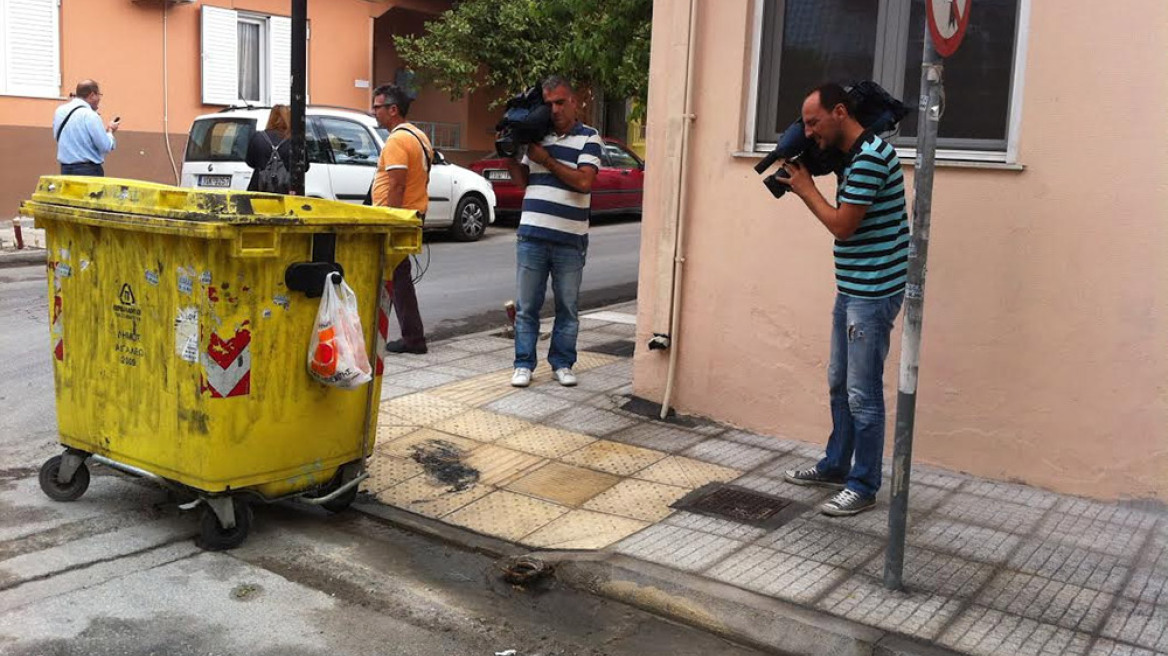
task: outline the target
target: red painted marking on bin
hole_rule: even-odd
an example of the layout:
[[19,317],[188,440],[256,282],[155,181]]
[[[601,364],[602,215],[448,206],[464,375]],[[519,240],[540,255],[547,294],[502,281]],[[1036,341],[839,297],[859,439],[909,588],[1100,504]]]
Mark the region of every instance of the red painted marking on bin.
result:
[[54,295],[51,322],[51,334],[53,338],[53,350],[54,356],[57,361],[64,361],[63,326],[62,320],[63,314],[63,298],[58,294]]
[[219,298],[217,289],[214,287],[208,287],[207,290],[208,299],[212,302],[217,302],[220,300]]
[[250,377],[251,365],[250,346],[251,334],[248,328],[249,322],[245,322],[230,339],[224,340],[218,333],[212,333],[205,353],[202,358],[204,373],[201,387],[203,392],[209,392],[212,398],[224,398],[250,395]]

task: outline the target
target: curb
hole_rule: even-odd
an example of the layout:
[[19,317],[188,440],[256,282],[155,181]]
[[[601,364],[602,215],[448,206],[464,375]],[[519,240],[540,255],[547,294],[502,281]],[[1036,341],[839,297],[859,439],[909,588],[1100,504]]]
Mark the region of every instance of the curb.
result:
[[4,268],[33,265],[44,265],[47,259],[47,250],[43,249],[26,248],[19,251],[10,251],[0,252],[0,268]]
[[520,546],[365,499],[354,502],[352,509],[401,528],[461,548],[496,558],[529,555],[555,565],[555,580],[574,589],[620,602],[770,654],[793,656],[963,656],[955,652],[709,579],[608,552],[572,551],[528,551]]

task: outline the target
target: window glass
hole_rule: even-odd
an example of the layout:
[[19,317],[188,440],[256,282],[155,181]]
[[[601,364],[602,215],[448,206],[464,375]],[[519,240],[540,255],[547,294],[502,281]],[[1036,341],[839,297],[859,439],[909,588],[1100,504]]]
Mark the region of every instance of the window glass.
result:
[[372,135],[367,128],[356,122],[340,119],[323,117],[319,119],[335,163],[340,164],[376,166],[379,154],[378,146]]
[[634,169],[639,168],[640,163],[634,156],[615,144],[605,143],[603,147],[605,158],[605,164],[610,167],[624,169]]
[[238,78],[240,99],[255,102],[261,102],[261,66],[262,62],[261,49],[261,31],[263,26],[259,23],[241,20],[238,24],[238,61],[239,71]]
[[185,160],[190,161],[245,161],[249,142],[255,131],[255,121],[251,119],[225,119],[207,119],[196,121],[192,127],[186,151]]

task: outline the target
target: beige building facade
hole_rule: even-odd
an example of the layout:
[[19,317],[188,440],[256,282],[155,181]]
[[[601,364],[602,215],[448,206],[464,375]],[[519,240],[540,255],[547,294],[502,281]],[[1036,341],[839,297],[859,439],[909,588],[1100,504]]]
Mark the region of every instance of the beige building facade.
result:
[[[1131,0],[1118,7],[1086,0],[973,0],[970,27],[960,51],[946,63],[946,100],[934,194],[914,459],[954,470],[1100,498],[1168,499],[1168,158],[1161,143],[1168,132],[1168,5],[1158,0]],[[634,387],[637,395],[660,402],[670,379],[670,352],[645,348],[653,334],[671,334],[675,363],[671,403],[681,412],[707,416],[757,431],[823,444],[830,430],[826,375],[834,286],[830,236],[796,197],[772,198],[752,168],[792,120],[806,92],[825,79],[875,79],[901,98],[917,98],[924,2],[916,0],[862,3],[824,0],[655,0],[647,139],[648,155]],[[885,375],[888,422],[887,457],[891,452],[901,335],[899,318]],[[895,141],[912,190],[914,112]],[[834,198],[834,178],[816,178],[826,197]]]

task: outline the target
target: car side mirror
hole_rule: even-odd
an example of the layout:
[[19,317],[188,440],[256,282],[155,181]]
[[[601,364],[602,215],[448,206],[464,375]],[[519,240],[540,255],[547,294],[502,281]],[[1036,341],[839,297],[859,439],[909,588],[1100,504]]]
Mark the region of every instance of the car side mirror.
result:
[[439,151],[435,151],[434,156],[434,163],[440,165],[444,165],[448,163],[444,155]]

